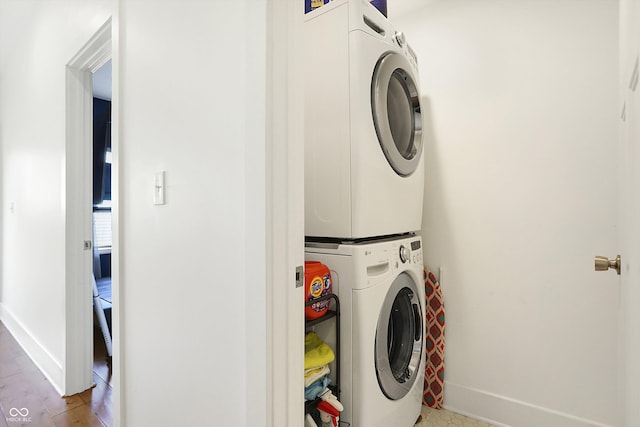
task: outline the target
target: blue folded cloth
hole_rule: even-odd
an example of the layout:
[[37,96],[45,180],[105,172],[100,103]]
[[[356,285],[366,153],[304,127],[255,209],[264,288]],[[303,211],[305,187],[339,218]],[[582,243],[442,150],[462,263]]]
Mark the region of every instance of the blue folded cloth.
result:
[[314,400],[319,394],[323,392],[330,383],[330,380],[328,376],[324,376],[307,387],[305,387],[304,396],[306,400]]

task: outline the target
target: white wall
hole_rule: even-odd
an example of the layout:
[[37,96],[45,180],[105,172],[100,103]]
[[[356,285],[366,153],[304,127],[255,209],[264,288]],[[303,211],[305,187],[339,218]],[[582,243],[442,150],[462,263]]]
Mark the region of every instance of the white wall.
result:
[[[120,2],[120,139],[117,157],[120,161],[121,228],[122,360],[124,375],[123,404],[127,426],[219,425],[224,426],[260,425],[266,421],[263,413],[249,419],[256,407],[264,408],[265,373],[264,312],[265,290],[264,190],[266,1],[149,0]],[[153,206],[154,172],[166,171],[166,206]]]
[[[0,318],[40,350],[57,372],[49,373],[55,385],[61,388],[64,345],[64,245],[65,65],[109,17],[111,5],[117,9],[115,59],[118,92],[115,97],[119,133],[114,150],[120,173],[120,281],[122,331],[120,353],[123,426],[219,425],[266,425],[265,258],[265,161],[266,1],[202,1],[198,0],[134,1],[97,1],[61,0],[54,2],[0,1],[0,105],[1,181],[4,206],[15,202],[15,213],[3,213],[3,261]],[[153,206],[154,172],[166,171],[167,205]]]
[[64,298],[65,186],[65,64],[73,57],[110,15],[110,2],[106,0],[87,1],[67,0],[48,2],[11,0],[0,2],[0,159],[0,180],[3,198],[2,231],[2,284],[0,296],[0,317],[43,369],[58,389],[62,391],[62,370],[64,354],[65,308]]
[[528,426],[613,425],[616,421],[618,281],[614,273],[593,273],[593,256],[617,254],[617,120],[619,113],[616,88],[617,76],[617,2],[606,0],[484,0],[451,0],[434,2],[410,15],[392,18],[418,54],[427,121],[425,154],[427,167],[423,227],[426,261],[432,269],[444,268],[443,286],[447,318],[445,406],[506,425]]

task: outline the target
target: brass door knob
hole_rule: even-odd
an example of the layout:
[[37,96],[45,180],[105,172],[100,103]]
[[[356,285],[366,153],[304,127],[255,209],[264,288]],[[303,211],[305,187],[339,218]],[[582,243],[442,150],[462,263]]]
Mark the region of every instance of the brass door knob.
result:
[[618,275],[622,274],[621,273],[621,258],[619,254],[615,259],[610,260],[606,257],[602,256],[595,256],[595,271],[605,271],[609,269],[615,269]]

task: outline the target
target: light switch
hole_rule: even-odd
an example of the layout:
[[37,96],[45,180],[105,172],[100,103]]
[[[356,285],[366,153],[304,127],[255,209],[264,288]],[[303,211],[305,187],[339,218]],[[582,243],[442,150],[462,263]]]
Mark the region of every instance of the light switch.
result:
[[154,205],[165,205],[165,171],[155,172],[154,187]]

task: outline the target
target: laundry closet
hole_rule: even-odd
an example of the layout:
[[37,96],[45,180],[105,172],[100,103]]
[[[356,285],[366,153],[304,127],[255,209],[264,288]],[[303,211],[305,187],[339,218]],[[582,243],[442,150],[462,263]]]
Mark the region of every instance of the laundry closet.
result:
[[[306,40],[313,40],[313,46],[304,56],[305,76],[305,98],[305,259],[327,266],[333,293],[339,300],[339,352],[329,359],[329,370],[339,369],[340,379],[330,374],[314,382],[316,370],[324,368],[316,362],[319,347],[314,344],[318,334],[308,331],[305,358],[305,399],[318,400],[319,415],[307,414],[306,425],[312,427],[319,422],[356,426],[413,426],[420,416],[425,368],[425,303],[421,227],[424,181],[424,168],[421,101],[417,57],[405,35],[387,19],[385,6],[359,0],[333,0],[308,9],[304,19],[303,33]],[[306,290],[311,300],[319,294],[320,284]],[[309,277],[311,283],[328,282]]]
[[[618,225],[620,194],[619,128],[630,105],[620,100],[619,86],[630,93],[637,46],[632,42],[628,61],[619,65],[619,3],[601,0],[540,2],[532,0],[438,1],[422,3],[388,0],[387,15],[366,15],[354,25],[353,12],[331,15],[343,2],[324,4],[327,24],[306,14],[304,27],[327,25],[322,37],[313,38],[314,78],[306,82],[305,127],[327,144],[306,141],[305,183],[306,259],[346,264],[374,236],[406,235],[421,241],[418,251],[411,250],[411,242],[396,241],[380,264],[351,263],[375,273],[402,263],[403,246],[421,257],[419,264],[430,268],[439,279],[447,312],[444,407],[498,425],[539,426],[554,425],[622,425],[618,400],[627,398],[620,385],[626,368],[619,322],[626,312],[618,302],[625,293],[615,273],[595,273],[593,255],[615,256],[621,249]],[[404,94],[418,94],[419,120],[411,107],[397,109],[388,98],[386,110],[412,112],[398,115],[399,128],[407,128],[408,116],[420,123],[422,170],[403,174],[379,140],[384,131],[372,118],[380,111],[366,66],[375,70],[375,40],[391,36],[391,46],[379,49],[392,52],[404,41],[405,60],[415,59]],[[358,306],[351,298],[361,291],[349,283],[348,297],[342,298],[344,282],[357,283],[355,270],[345,267],[332,278],[344,314],[345,298],[354,312],[342,315],[343,341],[351,335],[351,350],[341,346],[341,352],[355,354],[360,325],[369,314],[354,315]],[[393,401],[381,388],[379,376],[373,374],[371,387],[384,398],[372,406]],[[357,427],[357,403],[340,418]],[[343,403],[365,398],[352,383]],[[341,382],[349,384],[348,377],[353,361],[341,364]],[[407,218],[419,210],[420,221]],[[326,79],[333,84],[325,89],[320,82]],[[392,137],[402,138],[404,134],[391,130]],[[362,140],[375,141],[370,145],[357,145]],[[392,230],[394,221],[406,228]],[[331,52],[331,60],[324,59],[324,51]],[[308,99],[322,99],[310,107]],[[374,334],[379,325],[368,325]]]

